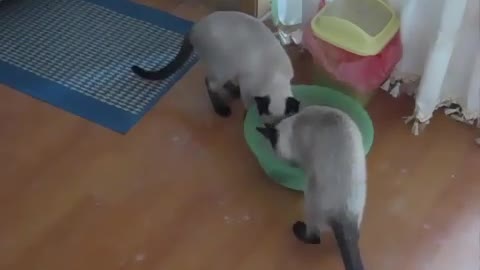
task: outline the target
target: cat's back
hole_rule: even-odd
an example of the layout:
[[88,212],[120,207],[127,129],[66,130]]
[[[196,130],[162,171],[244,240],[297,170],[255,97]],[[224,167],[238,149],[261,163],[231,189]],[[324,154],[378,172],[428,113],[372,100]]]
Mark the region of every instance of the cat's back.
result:
[[288,64],[289,60],[288,56],[279,42],[267,26],[257,18],[241,12],[231,11],[217,11],[203,18],[194,25],[190,34],[190,38],[195,47],[204,58],[214,57],[218,60],[220,58],[229,62],[250,64],[261,61],[265,62],[271,66]]
[[319,167],[327,167],[322,170],[328,170],[336,166],[336,164],[348,164],[354,162],[363,162],[364,158],[364,152],[362,140],[362,136],[356,124],[346,113],[334,108],[322,106],[311,106],[304,109],[298,116],[293,126],[295,134],[296,145],[302,156],[307,157],[312,166]]
[[309,106],[302,110],[296,120],[293,128],[299,132],[303,136],[310,134],[317,136],[311,138],[311,143],[318,142],[323,142],[317,138],[319,136],[328,136],[330,141],[344,140],[348,138],[360,138],[361,136],[359,129],[349,115],[338,109],[325,106]]
[[347,214],[357,218],[360,224],[366,199],[367,181],[366,163],[361,134],[355,123],[348,115],[337,109],[319,106],[314,106],[303,111],[292,127],[296,129],[295,138],[303,153],[297,153],[304,158],[302,161],[309,177],[307,188],[311,203],[324,214],[319,217],[324,223],[330,215]]

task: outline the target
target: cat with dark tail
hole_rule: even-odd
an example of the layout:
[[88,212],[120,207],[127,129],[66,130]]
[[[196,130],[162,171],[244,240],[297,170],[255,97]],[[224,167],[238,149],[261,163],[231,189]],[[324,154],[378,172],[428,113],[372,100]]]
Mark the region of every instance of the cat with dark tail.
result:
[[176,57],[168,64],[159,70],[146,70],[138,66],[132,66],[132,71],[141,78],[152,80],[162,80],[167,78],[183,67],[194,52],[198,55],[199,64],[204,67],[205,73],[204,83],[212,106],[216,114],[222,117],[229,117],[232,113],[230,104],[233,100],[240,99],[247,110],[252,106],[256,106],[261,117],[264,122],[274,122],[299,111],[300,102],[293,96],[291,83],[294,73],[290,58],[269,28],[259,19],[245,13],[234,11],[216,11],[201,19],[195,23],[184,38],[183,43]]
[[305,203],[304,207],[305,221],[296,221],[293,226],[293,232],[296,238],[307,244],[321,244],[320,236],[322,231],[332,229],[340,251],[345,270],[364,270],[363,264],[359,247],[360,229],[367,197],[367,172],[365,152],[360,131],[354,121],[342,111],[329,107],[312,105],[305,108],[295,115],[284,119],[275,125],[266,125],[256,129],[269,141],[277,156],[299,166],[308,176],[304,191],[305,197]]
[[178,53],[172,61],[164,67],[159,70],[155,71],[149,71],[142,68],[138,66],[132,66],[132,71],[137,75],[142,78],[150,80],[163,80],[167,78],[173,74],[182,67],[185,63],[189,59],[193,52],[194,48],[191,42],[188,33],[184,38],[180,49]]

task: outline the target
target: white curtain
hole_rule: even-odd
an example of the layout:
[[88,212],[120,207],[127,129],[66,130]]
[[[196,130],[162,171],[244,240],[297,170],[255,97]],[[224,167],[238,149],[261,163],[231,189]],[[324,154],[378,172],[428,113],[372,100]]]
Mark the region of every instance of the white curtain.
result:
[[[390,78],[382,87],[396,96],[407,89],[415,96],[416,107],[412,116],[407,118],[407,121],[414,121],[412,132],[417,135],[428,123],[433,113],[437,108],[445,107],[445,113],[461,121],[471,124],[479,124],[480,110],[480,0],[388,0],[397,11],[401,19],[401,35],[404,48],[403,57]],[[414,84],[414,88],[406,87]]]

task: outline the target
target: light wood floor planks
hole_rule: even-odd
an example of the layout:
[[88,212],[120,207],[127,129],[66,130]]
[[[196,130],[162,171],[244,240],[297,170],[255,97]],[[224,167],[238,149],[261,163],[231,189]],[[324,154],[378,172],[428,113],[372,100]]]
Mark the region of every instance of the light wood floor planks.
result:
[[[107,270],[111,269],[250,270],[343,269],[336,245],[331,237],[327,237],[321,246],[309,246],[299,243],[290,232],[292,222],[301,217],[302,195],[285,189],[267,179],[246,147],[242,134],[242,107],[237,103],[232,119],[223,120],[213,114],[203,86],[203,69],[196,65],[127,136],[122,136],[24,95],[5,86],[0,87],[0,270]],[[410,99],[394,100],[384,93],[379,93],[368,106],[376,128],[374,146],[369,157],[369,186],[368,203],[361,239],[361,247],[367,269],[390,270],[478,270],[480,265],[480,149],[473,144],[474,130],[440,115],[435,118],[422,136],[414,137],[400,118],[412,112]],[[195,1],[165,0],[144,0],[148,5],[169,11],[179,16],[196,20],[211,10]],[[301,59],[295,61],[301,82],[308,71],[308,63]]]

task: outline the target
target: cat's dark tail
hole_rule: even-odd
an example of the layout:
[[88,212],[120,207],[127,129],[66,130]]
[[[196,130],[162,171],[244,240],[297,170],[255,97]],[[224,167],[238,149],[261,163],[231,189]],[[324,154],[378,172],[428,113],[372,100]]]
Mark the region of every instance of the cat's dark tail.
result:
[[178,53],[172,61],[164,67],[159,70],[155,71],[149,71],[141,68],[137,66],[134,66],[131,68],[134,73],[142,78],[150,80],[162,80],[167,78],[181,68],[189,58],[193,52],[194,48],[190,41],[188,33],[184,38],[182,45]]
[[343,262],[346,270],[364,270],[359,248],[358,241],[359,243],[359,231],[358,227],[357,222],[352,220],[348,218],[340,218],[336,220],[333,220],[330,224],[334,232],[335,237],[340,250]]

